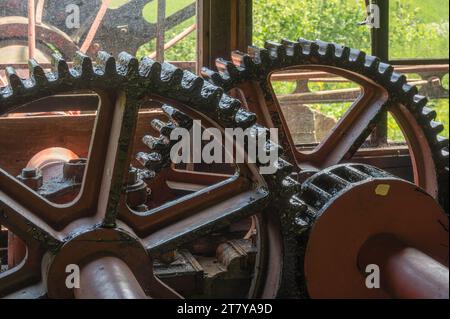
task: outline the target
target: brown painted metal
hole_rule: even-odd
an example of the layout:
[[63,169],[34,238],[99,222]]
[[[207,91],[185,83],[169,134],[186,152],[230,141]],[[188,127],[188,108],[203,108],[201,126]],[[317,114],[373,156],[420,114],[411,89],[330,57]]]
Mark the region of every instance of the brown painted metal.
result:
[[[35,33],[39,35],[37,39],[36,46],[37,49],[43,48],[46,43],[51,43],[57,47],[59,51],[67,57],[69,56],[73,56],[77,50],[77,46],[73,42],[68,35],[59,30],[45,24],[36,25]],[[13,39],[17,41],[17,39],[22,39],[25,46],[28,44],[28,19],[23,17],[5,17],[0,19],[0,31],[3,39]]]
[[[179,297],[171,289],[164,286],[153,276],[152,269],[153,265],[149,253],[160,252],[194,239],[227,226],[231,223],[257,213],[267,205],[269,197],[265,182],[258,172],[255,164],[238,164],[235,175],[228,179],[221,176],[207,177],[204,182],[221,181],[218,185],[208,185],[200,192],[171,202],[152,211],[141,213],[133,211],[126,205],[127,197],[123,187],[127,183],[128,172],[134,151],[133,145],[139,115],[138,108],[146,102],[132,99],[126,91],[114,88],[94,90],[100,101],[88,154],[88,160],[79,194],[72,204],[53,204],[3,170],[0,170],[0,221],[26,243],[29,252],[21,268],[0,274],[0,296],[14,295],[23,289],[30,295],[30,285],[42,284],[48,291],[48,296],[52,298],[71,298],[75,295],[65,287],[66,269],[67,264],[78,264],[83,269],[87,264],[107,255],[115,256],[125,262],[147,295],[154,297]],[[205,126],[213,126],[223,130],[224,128],[203,114],[184,104],[154,95],[150,95],[143,100],[155,100],[174,105],[195,118],[200,118]],[[21,269],[31,269],[35,271],[28,274],[39,274],[21,282]],[[159,240],[155,241],[148,238],[157,233],[166,234]],[[124,268],[119,266],[119,275],[129,272]],[[45,270],[40,278],[41,261]],[[71,120],[70,116],[58,118]],[[87,267],[88,278],[91,268]]]
[[86,265],[81,269],[80,276],[80,288],[75,290],[75,298],[80,299],[146,299],[147,297],[139,283],[128,266],[121,260],[115,257],[104,257],[95,260]]
[[[380,85],[360,74],[335,67],[311,64],[311,65],[291,67],[280,71],[298,71],[319,72],[342,77],[361,86],[363,92],[343,116],[328,135],[315,149],[304,152],[297,147],[292,138],[281,108],[276,98],[268,98],[262,90],[258,82],[247,81],[238,86],[244,93],[249,109],[259,115],[258,119],[261,124],[268,127],[278,127],[280,134],[280,144],[284,146],[287,152],[287,158],[298,165],[302,169],[308,170],[313,169],[321,169],[347,161],[351,160],[352,156],[358,151],[360,144],[365,141],[361,137],[368,136],[375,127],[378,120],[377,116],[388,100],[388,91]],[[389,110],[398,122],[407,141],[413,165],[414,182],[436,198],[438,198],[438,180],[429,141],[421,132],[420,124],[414,118],[410,111],[401,104],[395,104]],[[268,84],[272,77],[276,77],[278,73],[274,72],[269,75]],[[276,96],[271,87],[271,97]],[[270,116],[261,112],[269,112]]]
[[361,270],[365,270],[367,265],[376,264],[379,268],[382,288],[393,298],[406,299],[449,299],[449,269],[429,256],[418,250],[406,245],[393,235],[385,234],[371,238],[364,244],[359,253],[358,262]]
[[[414,281],[413,276],[408,274],[398,275],[411,264],[411,256],[403,258],[393,253],[392,262],[380,259],[376,252],[373,257],[362,248],[369,238],[386,233],[396,236],[409,247],[413,247],[417,250],[429,256],[437,262],[448,267],[448,219],[439,205],[432,197],[412,184],[375,170],[373,176],[368,175],[370,171],[362,166],[356,167],[343,165],[317,174],[306,181],[305,190],[301,198],[315,207],[318,218],[313,224],[308,240],[304,262],[305,279],[309,294],[312,298],[390,298],[389,294],[384,289],[369,289],[365,283],[365,277],[360,274],[367,269],[358,267],[358,261],[362,252],[367,256],[363,261],[372,261],[381,267],[381,282],[387,278],[398,278],[396,286],[387,289],[394,289],[408,278]],[[377,245],[380,255],[384,251],[388,256],[392,248],[395,252],[395,245],[391,247]],[[418,275],[418,285],[428,277],[425,271]],[[440,284],[434,285],[435,294],[439,294]],[[429,259],[422,259],[425,263],[421,267],[431,263]],[[389,270],[383,270],[383,266],[389,266]],[[433,296],[425,290],[421,293]]]
[[28,0],[28,53],[29,51],[28,56],[29,59],[35,59],[36,41],[36,20],[35,11],[36,7],[35,6],[35,0]]

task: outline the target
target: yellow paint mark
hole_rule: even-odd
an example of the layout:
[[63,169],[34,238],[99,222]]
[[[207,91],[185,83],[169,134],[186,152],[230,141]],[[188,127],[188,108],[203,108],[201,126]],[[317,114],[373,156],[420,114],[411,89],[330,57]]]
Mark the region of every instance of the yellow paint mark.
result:
[[387,184],[380,184],[376,187],[375,192],[375,194],[381,196],[387,196],[389,194],[390,188],[391,186]]

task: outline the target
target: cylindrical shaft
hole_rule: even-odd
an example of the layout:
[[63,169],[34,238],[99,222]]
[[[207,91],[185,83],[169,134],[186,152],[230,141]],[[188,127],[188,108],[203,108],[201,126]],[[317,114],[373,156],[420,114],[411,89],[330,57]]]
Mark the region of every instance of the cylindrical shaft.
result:
[[367,265],[377,265],[380,270],[380,280],[381,288],[385,290],[391,297],[402,299],[449,299],[449,270],[448,268],[424,253],[414,248],[408,247],[392,235],[383,234],[374,237],[368,240],[361,249],[359,256],[359,263],[360,269],[364,272]]
[[114,257],[104,257],[91,262],[83,267],[82,266],[80,277],[80,288],[74,290],[76,299],[143,299],[148,298],[130,269],[121,259]]

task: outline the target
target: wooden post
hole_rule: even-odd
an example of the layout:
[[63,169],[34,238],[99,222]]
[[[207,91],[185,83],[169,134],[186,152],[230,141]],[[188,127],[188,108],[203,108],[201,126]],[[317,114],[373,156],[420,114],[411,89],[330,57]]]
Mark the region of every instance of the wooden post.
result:
[[205,66],[214,68],[214,60],[219,57],[229,58],[231,51],[236,50],[246,51],[248,45],[250,45],[252,40],[252,0],[232,0],[228,1],[218,0],[198,0],[198,55],[199,67]]

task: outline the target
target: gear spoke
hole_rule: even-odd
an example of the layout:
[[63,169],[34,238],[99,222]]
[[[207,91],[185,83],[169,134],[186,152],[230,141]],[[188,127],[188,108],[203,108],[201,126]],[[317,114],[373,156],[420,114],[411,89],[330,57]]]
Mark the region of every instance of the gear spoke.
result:
[[[41,277],[40,265],[42,257],[42,253],[40,249],[34,245],[30,245],[27,250],[27,255],[24,261],[16,267],[2,273],[0,273],[0,297],[4,297],[19,291],[22,289],[26,288],[39,282]],[[41,294],[33,297],[39,297],[43,295]],[[29,298],[30,296],[26,297]]]
[[224,228],[232,223],[261,211],[262,207],[266,206],[269,198],[268,192],[262,189],[244,192],[200,211],[194,215],[188,217],[176,222],[153,233],[144,239],[144,244],[147,250],[151,253],[161,252],[173,249],[181,245],[199,238],[207,234]]
[[369,136],[377,124],[379,116],[386,108],[386,103],[388,99],[387,93],[384,93],[380,87],[366,83],[363,94],[358,98],[324,140],[311,155],[299,155],[301,162],[309,162],[309,158],[312,158],[313,165],[318,168],[323,168],[335,165],[351,158],[365,141]]

